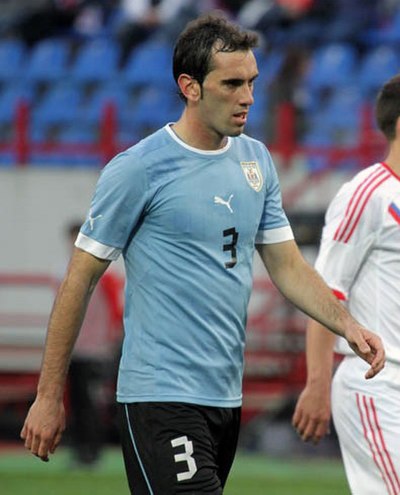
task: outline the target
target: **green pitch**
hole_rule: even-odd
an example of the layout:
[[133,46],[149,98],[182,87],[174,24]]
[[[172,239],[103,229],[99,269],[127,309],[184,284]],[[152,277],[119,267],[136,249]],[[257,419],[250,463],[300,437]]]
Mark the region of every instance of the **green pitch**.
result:
[[[129,495],[123,469],[122,459],[118,449],[108,449],[99,465],[93,470],[78,470],[71,467],[68,449],[60,449],[46,465],[22,450],[0,451],[0,492],[5,495],[30,495],[34,494],[47,495]],[[304,460],[274,459],[258,455],[252,456],[239,453],[236,460],[224,495],[348,495],[349,491],[347,487],[342,466],[340,460],[320,460],[312,459]]]

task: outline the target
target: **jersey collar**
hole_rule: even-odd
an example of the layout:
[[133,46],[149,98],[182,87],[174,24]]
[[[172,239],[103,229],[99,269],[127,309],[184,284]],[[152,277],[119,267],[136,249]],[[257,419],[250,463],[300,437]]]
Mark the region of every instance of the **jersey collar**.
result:
[[203,150],[193,147],[182,141],[172,129],[173,123],[168,123],[164,128],[173,139],[181,146],[195,153],[203,155],[219,155],[224,153],[231,147],[232,139],[231,137],[227,137],[227,144],[223,148],[216,150]]
[[396,173],[393,170],[387,163],[383,162],[381,162],[382,166],[386,168],[396,179],[400,181],[400,176]]

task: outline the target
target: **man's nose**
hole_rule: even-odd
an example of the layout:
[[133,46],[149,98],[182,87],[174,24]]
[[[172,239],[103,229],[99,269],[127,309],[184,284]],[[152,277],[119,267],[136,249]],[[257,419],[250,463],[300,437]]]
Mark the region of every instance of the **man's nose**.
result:
[[249,106],[253,104],[254,102],[253,87],[249,85],[244,85],[243,88],[242,100],[242,104],[248,105]]

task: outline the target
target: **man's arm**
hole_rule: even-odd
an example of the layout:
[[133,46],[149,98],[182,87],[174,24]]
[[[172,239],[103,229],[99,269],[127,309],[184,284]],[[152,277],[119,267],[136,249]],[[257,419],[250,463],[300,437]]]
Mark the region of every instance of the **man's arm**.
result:
[[29,411],[20,435],[25,441],[25,445],[31,452],[46,462],[49,454],[54,452],[61,439],[62,434],[65,428],[65,416],[63,404],[64,389],[72,350],[80,329],[90,297],[98,281],[106,269],[110,262],[105,260],[101,260],[79,249],[75,248],[65,277],[57,294],[49,321],[41,372],[38,385],[36,398]]
[[351,348],[363,359],[371,365],[365,376],[372,379],[384,366],[385,356],[383,345],[379,337],[359,324],[336,298],[320,276],[304,259],[294,241],[287,241],[279,243],[258,245],[257,248],[273,282],[285,297],[301,310],[336,334],[345,337]]
[[293,426],[304,441],[312,441],[317,444],[329,431],[329,426],[331,414],[331,402],[330,398],[331,384],[333,369],[333,363],[335,335],[324,327],[314,320],[309,320],[307,328],[306,341],[307,375],[307,380],[306,385],[298,399],[292,421]]

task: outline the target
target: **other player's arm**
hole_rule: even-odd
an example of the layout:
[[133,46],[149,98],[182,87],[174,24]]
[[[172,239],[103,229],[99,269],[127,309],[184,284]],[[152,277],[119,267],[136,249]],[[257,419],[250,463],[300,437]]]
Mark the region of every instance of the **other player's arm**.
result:
[[309,320],[307,327],[306,340],[307,380],[305,387],[299,397],[297,402],[292,420],[292,424],[304,441],[312,441],[317,444],[329,431],[329,427],[331,414],[331,401],[330,397],[333,368],[334,345],[336,337],[333,333],[329,331],[319,323],[314,320]]
[[110,262],[105,260],[101,260],[79,249],[75,248],[65,277],[58,291],[51,314],[48,326],[45,348],[36,398],[29,411],[21,432],[21,438],[25,440],[25,446],[35,455],[47,462],[49,453],[54,452],[61,439],[62,434],[65,428],[65,415],[63,403],[64,389],[72,350],[80,329],[90,297],[98,281],[106,269]]
[[300,252],[295,242],[293,240],[284,242],[258,245],[256,246],[273,282],[286,298],[308,315],[336,334],[346,338],[351,348],[371,366],[366,374],[366,378],[372,378],[384,367],[385,353],[381,339],[375,334],[359,324],[336,298],[315,269],[306,262]]

